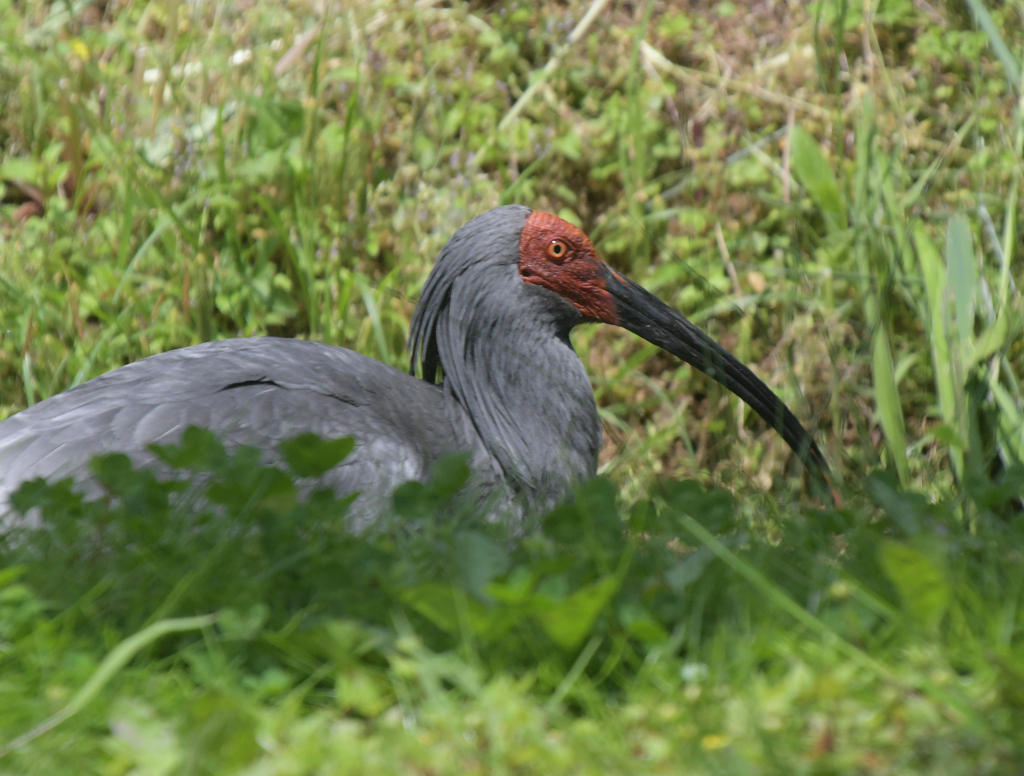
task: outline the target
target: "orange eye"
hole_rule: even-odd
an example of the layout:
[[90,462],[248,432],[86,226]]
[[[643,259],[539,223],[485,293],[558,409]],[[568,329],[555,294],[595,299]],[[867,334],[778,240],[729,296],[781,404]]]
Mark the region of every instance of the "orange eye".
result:
[[559,261],[563,260],[566,256],[568,252],[568,247],[565,242],[559,239],[554,239],[549,244],[547,250],[548,256],[552,259]]

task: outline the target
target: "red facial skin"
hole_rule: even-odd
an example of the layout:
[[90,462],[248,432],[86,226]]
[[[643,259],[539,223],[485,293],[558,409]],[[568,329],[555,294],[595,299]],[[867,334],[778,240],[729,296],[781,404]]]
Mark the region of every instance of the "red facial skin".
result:
[[581,230],[557,216],[534,210],[527,219],[522,231],[519,250],[519,270],[524,282],[544,287],[557,293],[575,306],[584,317],[591,321],[618,324],[617,309],[602,276],[602,269],[610,271],[597,256],[591,241]]

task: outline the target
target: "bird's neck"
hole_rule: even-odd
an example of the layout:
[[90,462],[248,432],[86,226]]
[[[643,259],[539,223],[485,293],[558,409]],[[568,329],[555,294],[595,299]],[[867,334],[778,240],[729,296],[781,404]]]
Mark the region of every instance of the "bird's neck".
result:
[[468,414],[483,444],[512,488],[536,506],[549,506],[566,496],[573,484],[594,475],[602,436],[592,390],[586,371],[570,345],[567,332],[560,332],[543,316],[503,315],[497,311],[482,312],[477,307],[472,318],[463,322],[449,316],[440,335],[446,389]]

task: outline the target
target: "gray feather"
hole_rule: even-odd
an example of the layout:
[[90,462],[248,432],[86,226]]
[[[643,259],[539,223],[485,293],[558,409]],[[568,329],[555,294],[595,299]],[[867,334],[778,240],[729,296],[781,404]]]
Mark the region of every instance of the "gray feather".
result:
[[[426,478],[431,462],[444,453],[475,449],[475,440],[467,438],[443,420],[452,413],[443,390],[352,351],[300,340],[256,338],[213,342],[155,356],[108,373],[0,422],[0,504],[25,479],[76,477],[88,491],[94,490],[87,464],[94,454],[123,451],[141,465],[158,466],[148,444],[177,442],[186,427],[196,425],[212,428],[229,446],[252,445],[265,451],[265,463],[278,463],[276,447],[283,440],[311,431],[325,438],[354,435],[357,443],[352,455],[324,477],[324,484],[342,493],[360,491],[364,494],[354,507],[356,515],[369,515],[384,505],[383,495],[405,480]],[[429,427],[431,434],[415,433]]]

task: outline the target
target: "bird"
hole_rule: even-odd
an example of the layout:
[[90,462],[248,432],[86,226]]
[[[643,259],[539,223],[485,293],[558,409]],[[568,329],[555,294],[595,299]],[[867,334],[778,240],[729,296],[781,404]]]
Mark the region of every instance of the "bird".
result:
[[298,339],[258,337],[217,340],[154,355],[120,367],[0,421],[0,514],[19,485],[27,480],[72,478],[87,495],[101,492],[88,465],[93,455],[114,452],[127,454],[135,466],[163,467],[150,445],[176,443],[190,425],[212,430],[229,448],[248,444],[261,450],[266,465],[281,463],[280,442],[310,431],[325,439],[353,436],[354,451],[317,481],[341,495],[357,493],[349,515],[355,532],[373,524],[400,483],[428,479],[433,465],[448,453],[468,454],[471,488],[509,516],[549,508],[570,495],[574,486],[595,475],[603,434],[589,377],[570,340],[570,331],[584,323],[604,323],[627,329],[705,373],[742,399],[780,434],[807,467],[825,475],[829,467],[818,445],[792,412],[754,373],[678,312],[601,260],[586,233],[556,215],[508,204],[474,217],[448,239],[429,275],[412,319],[408,343],[410,373],[341,347]]

